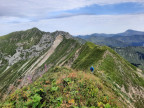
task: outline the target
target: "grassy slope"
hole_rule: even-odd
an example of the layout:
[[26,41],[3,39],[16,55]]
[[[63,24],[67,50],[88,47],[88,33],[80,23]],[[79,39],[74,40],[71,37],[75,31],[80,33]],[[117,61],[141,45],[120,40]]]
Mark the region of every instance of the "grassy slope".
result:
[[[88,42],[82,47],[81,52],[79,56],[75,61],[72,67],[78,69],[87,70],[85,69],[89,70],[89,68],[92,64],[96,69],[95,72],[100,71],[104,71],[105,74],[109,74],[107,75],[111,77],[109,78],[114,78],[111,80],[118,82],[124,82],[123,84],[127,82],[128,84],[128,78],[133,84],[137,85],[144,86],[143,80],[139,77],[136,74],[136,67],[132,65],[126,61],[115,52],[111,49],[109,47],[103,46],[98,46],[92,43]],[[105,56],[105,57],[102,56],[106,55]],[[125,80],[123,79],[124,77],[125,79]],[[119,83],[118,83],[118,84],[122,85]],[[107,52],[107,56],[106,54]]]
[[90,66],[99,60],[102,59],[102,56],[105,50],[100,48],[100,47],[95,45],[95,44],[88,42],[82,47],[82,48],[79,56],[74,63],[72,67],[74,68],[81,69],[86,70],[84,69],[89,69],[89,65]]
[[[104,46],[98,46],[89,42],[87,42],[82,48],[81,52],[79,56],[76,60],[72,66],[73,68],[83,70],[89,70],[90,66],[94,65],[93,66],[95,69],[94,74],[102,79],[103,79],[113,85],[113,89],[116,89],[116,91],[118,94],[122,94],[121,92],[121,88],[124,86],[125,91],[128,93],[129,93],[129,87],[131,86],[136,88],[143,87],[144,87],[144,78],[138,76],[136,69],[136,67],[132,65],[125,60],[121,57],[114,51],[108,47]],[[124,98],[129,98],[130,101],[133,102],[126,94],[123,94],[126,97]],[[134,98],[136,98],[135,96]]]
[[[128,61],[131,63],[135,64],[137,67],[144,70],[144,47],[140,46],[142,47],[140,47],[131,47],[136,45],[133,45],[135,40],[136,42],[137,40],[136,36],[125,37],[121,37],[120,35],[119,39],[120,37],[120,40],[116,40],[115,38],[118,38],[118,36],[116,37],[94,37],[92,36],[87,39],[86,40],[94,43],[98,45],[104,45],[111,46],[117,53],[123,57]],[[138,46],[138,43],[140,44],[143,39],[142,40],[143,36],[139,36],[138,42],[137,45]],[[126,40],[126,42],[122,42],[122,40],[124,41]],[[116,47],[122,47],[120,48],[114,48]],[[127,46],[132,46],[130,47],[125,47]],[[132,39],[132,37],[135,39],[131,40]],[[130,43],[128,43],[128,40],[129,40]],[[131,43],[131,42],[132,41],[134,42]],[[127,39],[124,38],[128,38],[128,39]],[[131,38],[131,39],[130,39],[129,38]],[[126,48],[123,48],[124,47]]]
[[114,94],[113,90],[109,87],[103,85],[102,80],[92,74],[83,72],[84,71],[77,71],[70,69],[62,67],[57,67],[52,69],[46,73],[40,78],[36,81],[28,86],[24,87],[23,89],[17,90],[12,94],[9,97],[5,102],[4,104],[0,104],[4,107],[14,107],[18,108],[23,107],[34,107],[32,108],[39,107],[61,107],[68,108],[66,107],[76,108],[80,107],[84,108],[89,107],[94,108],[98,108],[102,107],[107,108],[112,108],[121,107],[125,105],[119,101],[119,97],[118,96]]

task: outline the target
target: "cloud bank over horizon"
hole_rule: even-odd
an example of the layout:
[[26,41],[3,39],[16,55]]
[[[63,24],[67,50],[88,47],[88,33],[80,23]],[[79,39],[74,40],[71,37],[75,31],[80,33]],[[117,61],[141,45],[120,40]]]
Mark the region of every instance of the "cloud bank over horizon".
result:
[[33,0],[27,0],[23,1],[19,0],[20,1],[14,0],[1,0],[0,3],[0,35],[4,35],[14,31],[25,30],[34,27],[40,28],[38,29],[51,32],[58,30],[61,30],[69,32],[73,35],[97,33],[115,33],[122,32],[128,29],[132,29],[137,30],[144,31],[144,1],[142,0],[60,0],[45,0],[41,1]]

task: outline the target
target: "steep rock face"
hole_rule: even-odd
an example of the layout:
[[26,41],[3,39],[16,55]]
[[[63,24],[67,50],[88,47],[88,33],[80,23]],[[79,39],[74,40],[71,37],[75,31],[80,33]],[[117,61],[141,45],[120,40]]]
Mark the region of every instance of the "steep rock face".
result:
[[50,37],[52,36],[48,34],[44,34],[37,45],[33,45],[31,48],[27,49],[23,49],[23,47],[17,47],[16,52],[13,56],[7,58],[7,59],[9,63],[9,65],[12,65],[16,63],[21,60],[25,60],[25,59],[34,57],[35,56],[39,56],[39,54],[51,46],[54,41],[54,38]]
[[62,42],[63,38],[64,37],[60,35],[56,37],[55,40],[48,51],[45,53],[43,54],[45,55],[43,55],[39,58],[37,60],[34,64],[30,66],[30,68],[26,71],[23,79],[22,80],[20,86],[19,84],[19,88],[23,87],[23,86],[28,84],[28,81],[27,81],[29,77],[33,78],[36,70],[42,65],[43,65],[48,58],[53,54],[58,45]]
[[[17,47],[16,52],[15,54],[11,56],[11,55],[6,56],[5,59],[8,60],[9,65],[12,65],[16,63],[21,60],[24,60],[28,58],[31,58],[35,56],[39,56],[39,54],[43,52],[45,50],[51,46],[57,36],[61,35],[62,36],[66,36],[64,37],[68,39],[73,37],[68,33],[61,31],[55,31],[57,32],[49,33],[43,33],[42,37],[41,37],[39,42],[38,43],[38,44],[32,46],[28,49],[25,49],[23,48],[21,43],[17,43]],[[35,38],[31,38],[31,42],[33,39]],[[36,30],[32,30],[34,29],[31,30],[36,32]]]
[[[38,74],[34,75],[33,75],[28,72],[28,70],[31,71],[34,66],[39,66],[33,70],[33,72],[38,70],[36,69],[41,66],[48,58],[48,56],[52,56],[51,55],[60,43],[62,40],[62,38],[69,39],[73,37],[69,34],[69,33],[61,31],[57,31],[52,33],[47,32],[43,32],[37,29],[37,28],[33,28],[25,31],[15,32],[0,38],[0,44],[3,46],[0,46],[0,47],[4,49],[5,50],[0,49],[1,52],[0,57],[0,67],[1,65],[0,72],[0,90],[2,93],[7,92],[7,94],[12,90],[7,91],[7,87],[8,89],[10,84],[12,86],[17,85],[21,82],[17,82],[18,80],[22,82],[22,80],[23,76],[27,77],[31,76],[32,78]],[[12,53],[9,53],[7,50],[13,46]],[[11,44],[6,47],[5,44]],[[10,42],[10,43],[7,42],[11,41]],[[27,80],[27,78],[24,79]],[[25,81],[23,81],[23,82],[27,82]],[[26,74],[27,72],[27,76]]]

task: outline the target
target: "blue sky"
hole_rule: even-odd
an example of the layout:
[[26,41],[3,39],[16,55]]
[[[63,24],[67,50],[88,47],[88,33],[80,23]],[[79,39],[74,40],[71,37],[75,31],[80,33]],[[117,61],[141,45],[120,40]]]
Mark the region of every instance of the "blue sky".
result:
[[53,17],[60,18],[67,17],[75,15],[115,15],[130,14],[140,14],[144,13],[144,5],[136,2],[137,3],[131,2],[126,2],[126,3],[110,4],[103,5],[95,4],[88,6],[83,7],[76,9],[69,10],[63,11],[59,11],[51,13],[50,19],[51,18],[55,18]]
[[52,32],[56,30],[60,30],[69,32],[73,35],[87,34],[96,33],[117,33],[122,32],[128,29],[132,29],[137,30],[144,31],[144,0],[40,0],[23,0],[25,1],[19,0],[20,1],[14,0],[1,0],[0,3],[0,35],[4,35],[14,31],[25,30],[33,27],[37,27],[41,30]]

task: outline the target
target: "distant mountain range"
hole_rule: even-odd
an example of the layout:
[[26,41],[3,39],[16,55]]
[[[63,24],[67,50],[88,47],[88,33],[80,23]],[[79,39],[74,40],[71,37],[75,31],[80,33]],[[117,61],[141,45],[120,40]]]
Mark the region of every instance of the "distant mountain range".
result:
[[144,70],[144,32],[132,30],[130,30],[130,29],[122,33],[114,34],[99,34],[97,33],[89,35],[77,36],[77,38],[80,42],[84,43],[85,41],[89,41],[94,43],[98,45],[105,45],[109,46],[115,50],[116,52],[127,60],[134,65]]
[[130,29],[122,33],[112,34],[103,34],[105,33],[100,34],[96,33],[89,35],[82,35],[76,36],[79,38],[86,39],[84,40],[90,41],[98,45],[105,45],[113,47],[120,47],[135,46],[144,46],[144,32],[140,31],[130,30]]

